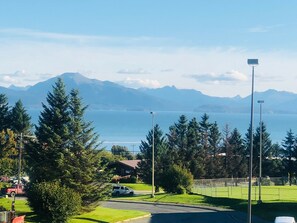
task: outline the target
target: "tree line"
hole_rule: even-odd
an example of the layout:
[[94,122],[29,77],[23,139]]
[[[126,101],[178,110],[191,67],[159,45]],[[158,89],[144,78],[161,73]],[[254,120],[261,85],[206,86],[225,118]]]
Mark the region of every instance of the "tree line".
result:
[[[195,118],[188,120],[185,115],[181,115],[176,123],[169,127],[169,132],[164,134],[158,125],[155,125],[153,129],[149,131],[146,140],[141,141],[139,158],[142,159],[139,169],[140,176],[148,183],[151,183],[152,152],[153,138],[154,140],[155,177],[158,188],[158,181],[162,184],[163,173],[173,165],[177,165],[190,171],[195,179],[232,178],[243,178],[248,177],[248,173],[251,129],[249,126],[245,135],[241,135],[237,128],[231,129],[226,125],[221,133],[216,122],[210,122],[208,114],[203,114],[199,121]],[[262,135],[262,176],[277,177],[287,177],[290,185],[295,178],[297,170],[297,138],[291,130],[288,131],[286,136],[281,145],[277,143],[272,143],[271,139],[264,122],[262,122],[262,134],[260,132],[260,124],[253,133],[253,177],[259,176],[260,142],[260,136]]]

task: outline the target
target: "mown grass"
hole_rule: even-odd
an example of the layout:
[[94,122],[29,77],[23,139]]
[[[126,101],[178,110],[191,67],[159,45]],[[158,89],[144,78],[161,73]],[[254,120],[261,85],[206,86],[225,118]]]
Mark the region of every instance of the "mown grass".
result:
[[[123,199],[153,202],[158,202],[182,204],[187,204],[203,206],[211,206],[224,208],[247,212],[247,194],[243,195],[240,188],[232,188],[232,194],[230,190],[228,197],[219,197],[204,196],[196,194],[187,194],[179,195],[175,194],[157,193],[153,199],[150,194],[130,197],[121,197],[116,199]],[[267,196],[262,196],[263,203],[257,204],[258,196],[252,196],[252,214],[272,222],[276,216],[285,215],[292,216],[297,218],[297,187],[293,187],[281,186],[283,187],[274,186],[272,187],[262,187],[262,195],[266,194]],[[90,212],[75,216],[69,221],[70,223],[89,222],[115,222],[147,214],[146,212],[132,211],[127,211],[104,208],[99,206],[94,210]],[[35,223],[40,222],[34,213],[30,209],[25,200],[16,200],[16,209],[18,214],[26,214],[26,222],[31,223]],[[150,185],[136,185],[124,184],[127,186],[135,190],[150,191],[151,187]],[[11,200],[3,198],[4,199],[0,199],[0,205],[10,210],[11,206]],[[283,199],[275,199],[274,191],[279,192],[280,188],[282,191],[279,193],[284,194]],[[216,195],[223,195],[218,192],[221,189],[217,188],[217,193]],[[245,199],[241,197],[245,195]],[[215,195],[213,190],[213,196]]]
[[[261,200],[266,201],[296,201],[297,199],[297,187],[295,186],[262,186],[261,195]],[[230,187],[215,187],[195,188],[194,187],[193,192],[213,197],[232,198],[242,199],[246,199],[248,196],[248,187],[232,187],[228,186]],[[259,187],[253,185],[252,190],[252,199],[254,200],[258,200],[259,194]]]
[[152,190],[152,186],[148,184],[140,183],[122,183],[124,184],[120,184],[126,186],[136,191],[150,191]]
[[[236,210],[238,211],[247,212],[247,199],[230,198],[216,197],[205,196],[196,194],[185,194],[181,195],[173,194],[156,194],[154,198],[149,195],[144,195],[131,197],[119,198],[120,199],[136,200],[140,201],[155,202],[173,203],[180,204],[187,204],[203,206],[210,206]],[[260,204],[257,204],[257,201],[252,201],[252,214],[261,218],[269,221],[273,221],[276,216],[286,215],[291,216],[297,217],[297,212],[296,214],[297,206],[297,198],[296,194],[290,194],[294,197],[295,201],[292,200],[288,201],[277,201],[273,200],[269,201],[264,201]]]
[[[69,221],[69,223],[91,223],[95,222],[104,223],[111,222],[111,223],[125,220],[149,214],[148,212],[137,211],[131,210],[119,210],[108,208],[98,206],[92,211],[78,215],[72,217]],[[42,222],[33,212],[28,205],[26,200],[16,200],[15,205],[17,215],[26,215],[26,223],[38,223]],[[2,206],[10,211],[12,202],[10,199],[4,198],[0,198],[0,206]]]

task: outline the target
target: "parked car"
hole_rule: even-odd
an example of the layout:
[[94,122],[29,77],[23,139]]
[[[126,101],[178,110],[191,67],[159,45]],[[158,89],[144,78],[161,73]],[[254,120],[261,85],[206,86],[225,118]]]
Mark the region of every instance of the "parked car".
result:
[[6,187],[1,189],[2,194],[7,195],[9,195],[13,197],[13,196],[18,195],[23,195],[25,194],[24,185],[20,184],[16,184],[10,187]]
[[134,191],[131,189],[125,186],[119,185],[114,185],[112,189],[112,194],[113,196],[128,195],[134,195]]
[[277,218],[276,216],[274,223],[296,223],[295,219],[293,218],[295,217],[283,216],[278,216]]

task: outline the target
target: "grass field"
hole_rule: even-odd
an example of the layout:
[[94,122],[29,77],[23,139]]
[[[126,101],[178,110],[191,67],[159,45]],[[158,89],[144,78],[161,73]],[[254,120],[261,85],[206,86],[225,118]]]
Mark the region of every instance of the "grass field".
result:
[[[111,222],[111,223],[125,220],[149,214],[148,212],[137,211],[129,210],[117,210],[98,206],[96,209],[90,212],[79,215],[77,215],[73,217],[69,220],[69,223],[90,223],[95,222],[104,223]],[[26,215],[26,223],[39,223],[41,222],[35,214],[33,213],[28,205],[26,200],[16,200],[15,206],[16,208],[17,215]],[[9,210],[11,209],[11,205],[12,201],[10,199],[4,198],[0,198],[0,206],[2,206]]]
[[[239,188],[232,188],[232,193],[229,187],[229,192],[224,188],[220,188],[212,189],[213,191],[208,190],[208,193],[212,193],[212,196],[207,195],[189,194],[191,195],[183,194],[185,195],[162,194],[158,194],[153,198],[149,195],[145,195],[134,197],[126,197],[122,199],[128,199],[152,202],[164,202],[182,204],[190,204],[202,206],[210,206],[219,207],[236,210],[244,212],[247,212],[247,187],[245,192]],[[266,187],[262,188],[262,194],[264,194],[263,204],[257,204],[258,196],[253,196],[252,207],[252,214],[272,222],[276,216],[284,215],[293,216],[297,218],[297,187],[283,186],[274,186],[270,187]],[[280,193],[282,198],[281,200],[275,196],[275,193]],[[253,192],[256,194],[257,188],[253,188]]]
[[[157,193],[155,197],[151,198],[150,194],[138,196],[117,198],[118,199],[130,199],[142,201],[157,202],[179,203],[182,204],[190,204],[202,206],[213,206],[242,211],[247,212],[247,188],[234,187],[230,188],[221,188],[213,188],[203,189],[207,195],[189,194],[179,195],[173,194]],[[257,204],[258,196],[258,191],[257,187],[253,187],[252,206],[252,214],[272,222],[276,216],[285,215],[297,217],[297,186],[271,186],[269,187],[262,187],[262,204]],[[147,214],[146,212],[132,211],[126,211],[110,209],[101,207],[97,207],[96,209],[90,212],[75,216],[69,221],[70,223],[89,222],[114,222],[140,216]],[[26,222],[31,223],[35,223],[40,222],[35,215],[30,209],[25,200],[16,200],[16,209],[18,214],[26,214]],[[140,185],[124,184],[136,190],[151,191],[151,185]],[[0,205],[10,210],[11,204],[11,199],[2,198],[0,201]]]
[[[261,200],[270,202],[273,201],[297,201],[297,186],[262,186],[261,189]],[[248,195],[248,187],[206,187],[202,188],[194,188],[192,192],[208,196],[215,197],[243,199],[247,199]],[[259,196],[259,187],[254,186],[253,188],[252,186],[252,200],[258,200]]]

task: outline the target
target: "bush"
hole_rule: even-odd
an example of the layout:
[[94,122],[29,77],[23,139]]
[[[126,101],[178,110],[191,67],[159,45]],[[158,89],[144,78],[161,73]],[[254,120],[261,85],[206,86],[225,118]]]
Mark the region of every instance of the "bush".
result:
[[44,182],[42,183],[38,183],[30,185],[30,186],[27,190],[28,201],[30,206],[38,216],[49,221],[53,223],[65,223],[69,217],[75,214],[80,210],[82,201],[80,195],[73,190],[63,186],[56,182]]
[[176,193],[181,194],[186,193],[184,192],[190,193],[193,185],[194,179],[193,181],[193,176],[190,172],[190,171],[177,165],[173,165],[173,166],[169,168],[164,172],[161,175],[161,180],[160,185],[166,192],[171,193]]

